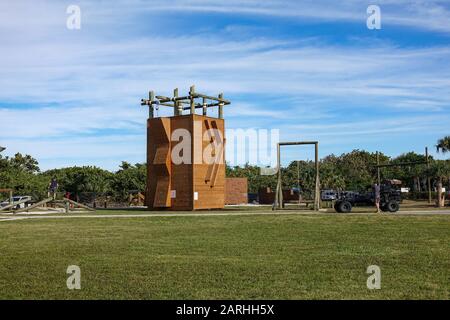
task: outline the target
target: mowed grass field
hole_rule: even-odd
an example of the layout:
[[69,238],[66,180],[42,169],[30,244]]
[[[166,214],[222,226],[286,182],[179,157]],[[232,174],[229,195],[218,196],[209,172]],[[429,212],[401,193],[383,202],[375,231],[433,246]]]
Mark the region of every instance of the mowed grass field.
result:
[[[179,217],[100,218],[35,219],[0,222],[0,299],[449,299],[450,281],[450,216],[338,215],[278,215]],[[81,269],[81,290],[69,290],[66,286],[66,270],[69,265],[78,265]],[[381,290],[369,290],[366,285],[367,277],[366,270],[369,265],[378,265],[381,269]]]

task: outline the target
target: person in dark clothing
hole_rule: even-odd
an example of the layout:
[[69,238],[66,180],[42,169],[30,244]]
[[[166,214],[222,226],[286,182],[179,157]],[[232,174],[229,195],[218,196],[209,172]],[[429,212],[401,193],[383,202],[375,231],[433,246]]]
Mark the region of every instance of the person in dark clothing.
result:
[[380,213],[380,202],[381,198],[380,191],[380,185],[376,184],[374,186],[374,195],[375,205],[377,209],[377,213]]
[[58,183],[56,177],[53,177],[49,184],[49,186],[48,190],[49,190],[48,194],[49,198],[50,196],[54,199],[56,198],[56,194],[58,186]]

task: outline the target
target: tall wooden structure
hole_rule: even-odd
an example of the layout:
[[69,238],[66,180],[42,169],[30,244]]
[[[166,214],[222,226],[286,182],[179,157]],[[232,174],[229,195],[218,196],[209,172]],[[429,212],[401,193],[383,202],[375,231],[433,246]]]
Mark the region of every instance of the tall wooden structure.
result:
[[[223,117],[223,105],[231,104],[220,93],[217,97],[196,93],[193,85],[187,96],[178,97],[178,89],[175,89],[173,97],[155,96],[153,92],[149,92],[149,99],[141,99],[141,105],[149,106],[149,117],[147,121],[147,186],[145,203],[148,208],[154,210],[182,210],[215,209],[224,207],[225,179],[225,129]],[[154,117],[154,108],[160,105],[173,108],[174,115],[169,117]],[[211,107],[218,107],[218,117],[208,117],[207,110]],[[196,114],[196,109],[202,109],[202,114]],[[182,114],[188,109],[189,114]]]

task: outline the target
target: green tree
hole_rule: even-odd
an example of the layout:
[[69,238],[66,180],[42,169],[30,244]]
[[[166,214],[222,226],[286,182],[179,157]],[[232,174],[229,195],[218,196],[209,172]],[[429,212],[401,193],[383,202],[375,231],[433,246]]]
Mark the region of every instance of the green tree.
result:
[[443,138],[438,140],[437,144],[436,145],[437,152],[439,152],[446,153],[450,151],[450,136],[446,136]]
[[10,188],[14,190],[15,194],[26,195],[30,195],[38,199],[44,195],[43,189],[46,184],[45,180],[36,172],[40,172],[37,160],[28,155],[24,156],[18,152],[13,158],[0,156],[0,188]]
[[[403,166],[399,166],[384,168],[382,172],[386,174],[387,178],[398,179],[402,181],[403,186],[409,187],[412,190],[420,192],[423,188],[422,182],[425,182],[426,173],[426,169],[425,165],[417,164],[419,165]],[[421,162],[425,163],[426,159],[425,155],[418,154],[414,152],[409,152],[401,155],[395,158],[391,162],[391,164],[395,164],[417,162]]]
[[[377,171],[375,166],[376,162],[376,153],[372,153],[362,150],[353,150],[352,152],[341,155],[336,162],[337,170],[344,179],[347,190],[364,190],[370,187],[377,179]],[[390,158],[381,153],[379,156],[381,163],[388,162]]]
[[38,165],[38,161],[29,155],[24,156],[20,153],[16,153],[13,158],[10,159],[10,162],[11,166],[19,170],[22,170],[29,173],[36,173],[40,171],[40,169]]
[[59,191],[67,191],[74,194],[79,195],[82,193],[103,193],[111,191],[110,184],[113,174],[110,172],[94,166],[87,166],[79,167],[75,166],[66,168],[49,170],[43,173],[48,182],[54,175],[57,179],[59,184]]
[[443,183],[444,179],[449,179],[450,177],[450,161],[448,160],[437,160],[433,161],[430,167],[429,174],[430,176],[434,177],[436,181],[437,197],[437,206],[440,207],[444,206],[444,200],[442,197],[442,193]]
[[114,175],[111,182],[111,189],[114,195],[122,200],[126,200],[129,191],[136,191],[145,192],[146,188],[147,172],[146,164],[138,164],[132,165],[124,161],[120,166],[120,168]]

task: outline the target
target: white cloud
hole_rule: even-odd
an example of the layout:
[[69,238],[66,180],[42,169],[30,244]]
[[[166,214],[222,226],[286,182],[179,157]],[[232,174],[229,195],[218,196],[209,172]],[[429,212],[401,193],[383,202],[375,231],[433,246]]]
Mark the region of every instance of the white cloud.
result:
[[[401,134],[421,129],[430,131],[432,120],[425,125],[421,121],[409,122],[412,118],[407,112],[432,112],[435,120],[443,119],[450,107],[450,66],[447,62],[450,57],[450,47],[445,45],[426,48],[402,48],[388,41],[357,42],[353,45],[331,45],[319,37],[293,40],[286,37],[253,36],[251,27],[240,28],[239,23],[224,29],[225,33],[245,32],[245,37],[228,37],[212,33],[206,28],[204,32],[185,35],[184,30],[164,33],[171,26],[140,17],[150,14],[153,18],[175,12],[239,14],[285,17],[331,21],[360,21],[365,26],[365,4],[358,1],[336,2],[292,1],[232,1],[154,1],[150,3],[138,1],[119,1],[113,6],[106,2],[80,1],[83,17],[82,28],[78,33],[65,30],[65,5],[59,2],[17,2],[0,4],[0,39],[3,45],[0,54],[0,140],[12,152],[14,147],[48,160],[61,154],[74,158],[77,152],[84,155],[94,154],[98,157],[135,157],[146,152],[141,143],[118,143],[114,135],[120,130],[132,136],[141,133],[144,140],[146,110],[138,105],[150,88],[169,96],[175,86],[183,93],[194,83],[198,90],[214,94],[223,91],[233,104],[227,107],[228,127],[279,127],[282,131],[294,129],[297,136],[321,137],[330,141],[330,136],[349,136],[352,132],[368,137],[384,134]],[[380,1],[384,22],[450,33],[448,10],[439,2]],[[341,119],[351,109],[359,113],[378,111],[382,115],[372,123]],[[62,146],[63,142],[53,138],[64,136],[73,143],[71,149]],[[104,130],[112,138],[89,139]],[[147,27],[151,24],[150,32],[135,32],[139,25]],[[391,126],[381,128],[376,123],[380,119]]]

